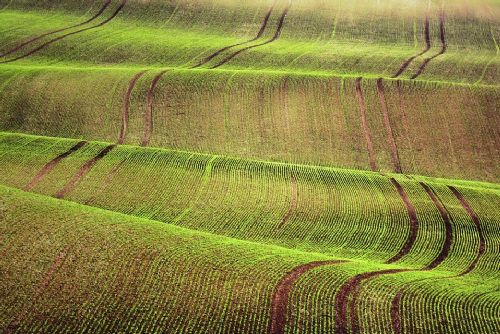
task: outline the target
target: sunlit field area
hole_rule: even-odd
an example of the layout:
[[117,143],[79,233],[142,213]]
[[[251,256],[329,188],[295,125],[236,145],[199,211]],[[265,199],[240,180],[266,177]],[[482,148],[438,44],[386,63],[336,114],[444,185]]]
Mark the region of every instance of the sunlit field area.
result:
[[119,333],[377,334],[500,333],[500,1],[491,0],[0,0],[0,334]]

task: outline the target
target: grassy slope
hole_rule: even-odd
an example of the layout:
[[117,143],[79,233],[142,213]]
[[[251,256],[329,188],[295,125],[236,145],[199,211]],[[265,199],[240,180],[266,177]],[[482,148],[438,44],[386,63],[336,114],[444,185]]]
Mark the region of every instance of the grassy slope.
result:
[[[263,333],[267,331],[271,296],[278,281],[285,273],[301,263],[327,259],[324,255],[299,252],[277,247],[246,242],[193,231],[153,221],[123,215],[22,192],[1,186],[0,204],[2,217],[1,263],[6,280],[2,280],[2,294],[8,296],[0,308],[0,326],[5,328],[7,324],[25,333],[57,332],[153,332],[167,328],[176,332],[195,333],[201,331]],[[458,327],[473,333],[485,328],[498,329],[494,311],[498,294],[489,293],[496,284],[483,272],[462,280],[437,278],[448,276],[447,272],[407,273],[378,279],[363,287],[363,292],[370,301],[370,309],[361,314],[370,320],[370,327],[385,331],[390,328],[388,303],[396,288],[417,279],[434,279],[434,284],[411,285],[415,291],[408,308],[403,311],[404,318],[415,317],[410,326],[448,332]],[[287,327],[291,332],[301,328],[331,328],[334,309],[325,306],[333,300],[336,287],[355,273],[392,267],[356,261],[344,264],[324,267],[309,272],[296,282],[291,295]],[[445,308],[439,303],[428,304],[429,300],[436,300],[453,298],[453,303]],[[413,307],[425,306],[425,311],[413,312]],[[26,239],[32,241],[32,247],[24,247]],[[448,322],[436,321],[433,314]],[[308,314],[307,320],[302,317],[305,308]]]

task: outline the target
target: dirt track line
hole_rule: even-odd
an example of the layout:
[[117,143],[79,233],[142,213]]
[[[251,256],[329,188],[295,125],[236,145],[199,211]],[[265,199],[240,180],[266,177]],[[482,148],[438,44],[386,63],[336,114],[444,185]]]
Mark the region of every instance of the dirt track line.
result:
[[267,26],[270,17],[272,13],[277,2],[277,0],[274,0],[273,4],[271,6],[266,14],[262,23],[259,31],[255,37],[247,41],[230,45],[220,49],[213,53],[209,56],[204,59],[199,63],[191,68],[197,68],[207,63],[214,58],[223,52],[224,52],[232,48],[250,43],[255,41],[259,39],[263,34]]
[[[350,332],[348,328],[348,313],[351,312],[351,331],[354,333],[359,333],[359,322],[357,317],[356,306],[357,297],[359,296],[359,291],[360,283],[363,281],[375,278],[382,275],[411,271],[410,269],[387,269],[377,271],[362,273],[351,278],[342,285],[335,297],[334,310],[335,308],[335,333],[340,334],[346,334]],[[350,304],[350,308],[348,307],[349,301],[349,295],[354,294]]]
[[217,68],[225,64],[235,57],[243,52],[248,50],[254,48],[269,44],[273,42],[278,39],[281,35],[282,29],[283,29],[285,20],[292,3],[292,1],[290,0],[287,6],[283,11],[279,20],[275,34],[271,38],[264,42],[254,45],[248,46],[237,51],[226,57],[222,61],[215,65],[210,68],[212,69]]
[[441,201],[437,196],[433,190],[426,184],[422,182],[419,182],[426,192],[431,199],[434,204],[437,208],[444,223],[445,229],[445,239],[442,247],[440,252],[436,258],[428,265],[423,269],[428,270],[432,270],[444,261],[447,257],[449,253],[451,247],[453,235],[452,232],[452,226],[449,215],[446,209]]
[[447,46],[445,34],[445,19],[444,12],[441,12],[440,17],[439,15],[440,27],[440,38],[442,46],[440,51],[436,54],[428,58],[426,58],[420,66],[418,70],[410,79],[415,79],[422,74],[425,69],[430,62],[431,61],[441,55],[445,53],[447,49]]
[[107,0],[100,9],[94,16],[87,20],[83,22],[70,26],[56,30],[45,33],[38,36],[30,39],[5,52],[0,55],[0,57],[4,57],[17,51],[25,46],[34,42],[44,37],[57,33],[70,29],[85,25],[93,21],[99,17],[106,9],[110,4],[112,0]]
[[126,92],[124,98],[124,102],[122,112],[122,122],[120,130],[119,138],[117,142],[119,144],[123,144],[127,134],[129,117],[130,102],[130,98],[133,90],[137,82],[146,72],[145,70],[135,74],[130,81]]
[[116,17],[126,4],[127,4],[128,0],[123,0],[119,6],[111,16],[105,20],[98,24],[93,26],[82,29],[69,33],[60,36],[49,41],[22,55],[12,59],[0,62],[1,63],[8,63],[16,61],[30,56],[39,51],[56,42],[65,38],[79,33],[98,28],[106,24]]
[[[46,289],[50,283],[54,275],[57,271],[62,265],[67,257],[67,251],[62,251],[54,260],[51,266],[45,274],[42,281],[37,287],[35,291],[34,295],[32,299],[35,300],[39,298]],[[31,305],[26,308],[20,310],[20,311],[16,316],[7,326],[3,331],[3,334],[10,334],[16,331],[21,322],[25,319],[27,315],[31,313],[33,306],[32,302]]]
[[430,25],[429,18],[430,17],[426,16],[424,27],[425,42],[426,44],[425,48],[420,52],[409,58],[402,64],[400,68],[391,78],[395,78],[399,77],[416,58],[421,56],[430,50],[431,46],[430,29]]
[[358,101],[359,107],[361,114],[361,120],[363,131],[365,136],[370,163],[371,169],[373,171],[378,171],[378,166],[377,166],[375,153],[373,148],[373,144],[366,116],[366,106],[363,94],[361,85],[362,77],[356,78],[355,85],[356,94]]
[[92,169],[94,165],[108,154],[112,150],[116,147],[116,144],[112,144],[107,146],[103,149],[95,156],[86,162],[73,177],[60,191],[56,193],[55,197],[61,199],[65,197],[65,195],[73,190],[87,173]]
[[485,251],[485,240],[481,226],[479,218],[467,201],[463,196],[456,188],[452,186],[448,186],[448,187],[459,201],[474,223],[477,229],[480,238],[479,245],[479,249],[476,257],[466,270],[465,270],[457,276],[463,276],[471,272],[476,266],[480,259],[483,255]]
[[[448,213],[440,200],[431,188],[424,183],[419,182],[438,209],[445,225],[446,235],[445,241],[439,254],[427,265],[421,269],[390,269],[364,273],[356,275],[347,281],[341,288],[337,294],[335,303],[336,317],[336,333],[348,333],[348,313],[350,310],[351,328],[352,333],[359,333],[360,331],[358,315],[356,311],[360,292],[360,286],[362,282],[373,279],[379,276],[414,271],[426,271],[431,270],[438,266],[448,255],[452,240],[452,228]],[[399,304],[403,294],[403,289],[400,289],[393,300],[391,306],[391,316],[393,329],[397,334],[400,329]],[[349,296],[352,295],[349,309]]]
[[393,177],[390,180],[397,190],[407,210],[407,212],[411,222],[410,228],[410,232],[405,243],[398,253],[390,259],[385,262],[388,264],[393,263],[397,261],[410,252],[411,249],[416,239],[419,227],[419,225],[415,209],[410,200],[408,196],[400,184]]
[[394,166],[395,173],[402,173],[401,163],[398,152],[398,148],[395,141],[394,134],[390,121],[385,95],[385,90],[383,84],[383,79],[379,78],[376,82],[377,90],[380,100],[383,117],[384,123],[386,129],[387,135],[387,141],[389,146],[391,150],[391,159]]
[[159,81],[162,77],[168,70],[163,70],[154,77],[152,81],[149,89],[147,95],[147,105],[143,116],[144,122],[144,129],[143,138],[141,142],[141,146],[148,146],[150,141],[151,136],[153,127],[153,104],[154,92]]
[[307,263],[294,268],[283,277],[282,277],[275,289],[271,304],[271,314],[270,318],[269,331],[270,334],[283,334],[287,319],[287,308],[289,297],[289,295],[294,284],[298,278],[308,271],[317,267],[329,265],[335,265],[346,262],[341,260],[329,260],[327,261],[319,261]]
[[25,191],[29,191],[33,189],[51,170],[65,158],[78,150],[82,147],[88,142],[84,141],[80,141],[75,145],[65,152],[59,155],[46,164],[33,178],[23,189]]
[[296,210],[297,204],[298,189],[296,177],[292,176],[291,181],[291,197],[288,211],[286,213],[283,217],[282,220],[278,226],[278,229],[285,225],[290,218],[294,211]]

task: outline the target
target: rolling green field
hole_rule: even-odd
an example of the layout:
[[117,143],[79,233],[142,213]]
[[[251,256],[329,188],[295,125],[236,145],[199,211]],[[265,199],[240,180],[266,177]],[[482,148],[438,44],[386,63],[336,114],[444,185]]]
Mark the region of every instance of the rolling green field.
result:
[[0,333],[315,333],[500,333],[500,4],[495,0],[408,1],[382,0],[0,0]]

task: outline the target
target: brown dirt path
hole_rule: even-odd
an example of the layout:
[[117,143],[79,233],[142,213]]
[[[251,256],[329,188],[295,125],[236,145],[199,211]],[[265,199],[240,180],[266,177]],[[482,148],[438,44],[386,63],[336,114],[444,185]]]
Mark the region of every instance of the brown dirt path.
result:
[[33,189],[48,173],[64,159],[84,146],[88,142],[84,141],[80,141],[75,145],[65,152],[59,155],[46,164],[33,178],[23,189],[25,191],[29,191]]
[[248,46],[237,51],[226,57],[222,61],[215,65],[211,67],[212,69],[217,68],[225,64],[238,55],[245,51],[258,47],[269,44],[273,42],[278,39],[281,35],[282,30],[284,26],[285,20],[291,6],[292,1],[290,0],[287,6],[283,11],[280,17],[275,33],[271,38],[264,42],[254,45]]
[[147,104],[146,109],[144,113],[144,130],[143,137],[141,142],[141,146],[148,146],[149,144],[153,128],[153,106],[154,92],[159,81],[168,70],[163,70],[154,77],[152,81],[149,89],[147,95]]
[[5,52],[0,54],[0,57],[4,57],[13,53],[19,50],[27,45],[39,40],[44,37],[61,32],[67,30],[85,25],[93,21],[102,15],[102,14],[107,8],[110,4],[112,0],[106,0],[102,7],[100,9],[94,16],[87,20],[83,22],[73,25],[55,30],[45,33],[30,39]]
[[410,200],[407,194],[397,180],[391,178],[390,180],[391,182],[397,190],[407,210],[407,212],[411,222],[410,228],[410,232],[405,243],[398,253],[385,262],[389,264],[396,262],[404,256],[409,253],[416,239],[419,227],[419,225],[415,209]]
[[117,146],[113,144],[107,146],[103,149],[95,156],[86,162],[73,177],[60,191],[56,193],[55,197],[61,199],[65,197],[67,193],[71,192],[78,184],[81,180],[93,167],[97,162],[103,158],[112,150]]
[[67,37],[87,31],[98,28],[103,26],[115,18],[123,8],[127,4],[128,0],[122,0],[121,4],[118,7],[109,18],[96,25],[75,31],[70,33],[64,34],[60,36],[50,40],[26,53],[12,59],[7,60],[0,62],[1,63],[8,63],[16,61],[30,56],[44,49],[48,46],[54,43]]
[[452,186],[448,186],[448,187],[459,201],[474,223],[476,227],[479,237],[479,245],[478,252],[475,259],[471,263],[468,268],[457,276],[463,276],[471,272],[476,266],[480,259],[483,255],[485,251],[485,240],[479,218],[472,208],[468,202],[463,196],[456,188]]
[[124,102],[122,110],[122,120],[119,137],[117,143],[119,144],[123,144],[125,140],[128,129],[129,114],[130,104],[130,98],[133,90],[137,82],[146,72],[146,70],[142,70],[144,71],[139,72],[134,75],[130,81],[124,97]]
[[285,225],[288,221],[293,213],[296,209],[297,206],[298,188],[296,177],[292,176],[291,181],[291,197],[288,211],[286,213],[283,217],[282,220],[278,226],[278,229]]
[[436,54],[428,58],[426,58],[420,66],[416,73],[411,77],[412,80],[415,79],[423,73],[427,66],[432,60],[445,53],[447,49],[447,46],[445,34],[445,19],[444,12],[441,12],[439,17],[440,33],[440,38],[442,46],[440,51]]
[[40,297],[47,288],[52,280],[54,276],[59,269],[63,264],[67,256],[68,250],[64,250],[57,255],[49,269],[45,273],[41,282],[37,286],[33,296],[31,305],[26,308],[21,309],[15,317],[7,326],[3,331],[3,334],[11,334],[16,331],[19,326],[24,319],[30,314],[33,309],[34,301]]
[[424,29],[425,43],[426,45],[424,49],[420,52],[409,58],[403,63],[399,69],[392,77],[392,78],[396,78],[400,76],[415,59],[429,51],[431,47],[430,28],[430,24],[428,15],[425,19]]
[[263,33],[264,33],[271,15],[278,0],[274,0],[273,4],[271,6],[266,14],[262,23],[259,31],[255,37],[247,41],[227,46],[218,50],[210,55],[204,59],[199,63],[191,68],[197,68],[207,63],[220,54],[226,51],[235,47],[247,44],[255,41],[262,37]]
[[390,148],[391,152],[391,158],[394,168],[395,173],[402,173],[401,163],[400,160],[397,145],[395,141],[394,134],[389,117],[388,110],[386,102],[385,91],[383,84],[383,79],[379,78],[376,82],[377,91],[379,96],[383,117],[384,125],[386,130],[387,136],[387,142]]
[[361,76],[355,80],[355,86],[356,94],[361,114],[361,123],[365,137],[367,146],[371,169],[373,171],[378,171],[378,166],[377,166],[375,153],[373,148],[373,144],[371,135],[366,116],[366,106],[363,93],[362,91],[361,82],[363,78]]
[[339,260],[330,260],[326,261],[320,261],[307,263],[294,268],[283,277],[281,279],[275,289],[271,305],[271,314],[269,328],[269,334],[283,334],[284,332],[287,319],[287,309],[289,297],[292,288],[297,279],[309,270],[322,266],[331,265],[335,265],[346,262]]

